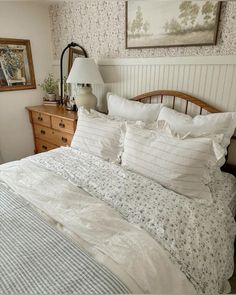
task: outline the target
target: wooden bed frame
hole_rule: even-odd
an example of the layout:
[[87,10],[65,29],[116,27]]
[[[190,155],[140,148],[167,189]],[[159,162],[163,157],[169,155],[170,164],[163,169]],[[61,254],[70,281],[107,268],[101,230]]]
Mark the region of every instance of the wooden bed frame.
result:
[[[152,103],[153,99],[160,99],[160,103],[165,102],[164,100],[167,96],[168,98],[168,103],[170,103],[170,102],[169,98],[172,98],[171,102],[172,109],[175,109],[176,103],[176,99],[180,99],[185,101],[184,104],[185,114],[188,114],[188,111],[190,103],[191,103],[199,108],[199,114],[201,115],[203,111],[204,110],[209,113],[217,113],[221,112],[221,111],[212,106],[193,96],[178,91],[168,90],[156,90],[158,91],[154,91],[142,94],[132,98],[130,99],[133,100],[145,103]],[[226,161],[226,163],[222,168],[223,171],[231,173],[235,175],[236,177],[236,165],[231,164]],[[231,141],[236,141],[236,137],[234,134]],[[231,151],[230,150],[228,147],[228,151]]]

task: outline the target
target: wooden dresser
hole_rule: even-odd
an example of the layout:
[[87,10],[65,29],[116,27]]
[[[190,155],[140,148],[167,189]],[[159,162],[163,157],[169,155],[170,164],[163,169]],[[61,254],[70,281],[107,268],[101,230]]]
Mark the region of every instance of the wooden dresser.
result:
[[70,145],[74,133],[76,128],[77,118],[77,113],[70,111],[65,110],[63,107],[47,106],[35,106],[31,107],[27,107],[29,114],[30,121],[32,125],[35,145],[35,153],[38,153],[50,150],[61,146],[65,146]]

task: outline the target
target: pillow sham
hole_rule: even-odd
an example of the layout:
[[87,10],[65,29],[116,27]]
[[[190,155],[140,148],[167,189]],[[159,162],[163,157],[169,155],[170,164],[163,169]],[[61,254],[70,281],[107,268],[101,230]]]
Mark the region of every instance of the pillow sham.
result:
[[135,121],[129,120],[129,121],[120,117],[115,116],[111,116],[111,115],[99,112],[93,109],[91,109],[89,113],[98,117],[104,118],[110,120],[122,123],[124,123],[123,128],[123,129],[125,133],[127,123],[128,124],[131,125],[135,124],[135,125],[139,126],[139,125],[146,128],[152,128],[150,129],[156,128],[156,126],[161,124],[163,122],[165,125],[165,121],[157,122],[157,121],[150,123],[146,123],[142,121]]
[[123,147],[125,124],[121,122],[114,121],[104,116],[100,116],[95,113],[89,113],[86,109],[81,108],[78,113],[78,119],[76,131],[73,138],[71,143],[71,147],[82,151],[99,157],[105,160],[113,162],[119,162]]
[[[215,139],[217,135],[219,140],[219,134],[223,134],[220,141],[218,141],[224,150],[224,155],[228,154],[227,153],[227,147],[230,143],[230,139],[234,133],[236,126],[236,113],[229,112],[221,113],[216,113],[205,115],[198,115],[193,118],[191,116],[178,112],[175,110],[165,107],[163,107],[160,112],[158,120],[163,120],[167,122],[172,130],[182,135],[189,133],[188,134],[193,137],[209,136]],[[219,161],[221,162],[220,166],[224,164],[224,161]]]
[[191,198],[207,201],[211,200],[210,188],[206,185],[211,181],[209,176],[210,172],[209,168],[214,167],[216,161],[212,146],[212,140],[209,138],[192,138],[180,139],[163,130],[151,130],[142,128],[135,126],[127,126],[127,129],[124,142],[124,151],[122,155],[122,165],[131,170],[154,180],[166,187],[176,192]]
[[161,109],[162,105],[161,103],[153,104],[146,104],[134,101],[129,100],[125,98],[123,98],[111,93],[108,93],[107,95],[108,115],[119,117],[130,121],[135,121],[152,122],[156,121]]

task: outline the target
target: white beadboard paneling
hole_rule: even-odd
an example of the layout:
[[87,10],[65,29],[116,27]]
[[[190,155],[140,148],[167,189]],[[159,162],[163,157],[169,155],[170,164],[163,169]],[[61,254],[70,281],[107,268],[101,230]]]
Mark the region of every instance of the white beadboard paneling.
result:
[[[230,55],[226,56],[173,57],[169,58],[144,58],[106,59],[98,60],[99,67],[105,82],[104,86],[97,85],[92,88],[98,99],[98,104],[100,110],[106,107],[104,104],[106,92],[110,91],[122,96],[130,98],[136,95],[149,91],[160,89],[171,89],[189,93],[218,108],[224,111],[236,111],[236,55]],[[56,61],[52,64],[55,68],[55,72],[58,71],[59,63],[60,62]],[[177,100],[176,105],[180,107],[182,103]],[[193,112],[192,107],[190,107],[191,114]]]
[[[149,91],[160,89],[168,89],[177,90],[191,94],[216,107],[225,111],[236,111],[236,56],[208,56],[206,57],[185,57],[163,58],[146,58],[136,59],[132,58],[126,59],[109,59],[99,60],[98,63],[105,82],[105,86],[98,86],[94,87],[94,92],[99,99],[99,106],[101,109],[101,101],[104,101],[104,97],[107,89],[119,95],[130,98],[136,95]],[[176,103],[177,108],[181,107],[181,102],[177,100]],[[190,113],[195,113],[194,107],[190,106]]]

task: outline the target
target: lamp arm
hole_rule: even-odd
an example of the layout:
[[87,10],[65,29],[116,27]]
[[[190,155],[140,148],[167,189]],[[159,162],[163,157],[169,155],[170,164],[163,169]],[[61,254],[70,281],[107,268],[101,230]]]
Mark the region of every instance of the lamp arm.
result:
[[63,58],[65,53],[68,48],[75,47],[79,47],[83,52],[86,59],[88,56],[87,52],[86,51],[83,47],[78,44],[74,42],[72,42],[66,46],[63,50],[61,54],[60,61],[60,87],[61,93],[60,104],[63,105],[63,91],[64,93],[63,84]]

